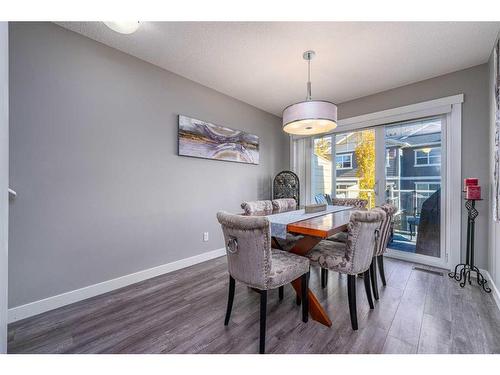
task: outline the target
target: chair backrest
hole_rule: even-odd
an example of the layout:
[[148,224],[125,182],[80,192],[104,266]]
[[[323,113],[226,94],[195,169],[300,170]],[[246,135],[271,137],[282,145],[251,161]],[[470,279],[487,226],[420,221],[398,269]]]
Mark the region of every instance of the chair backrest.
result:
[[217,212],[217,218],[222,227],[225,241],[229,273],[234,278],[250,286],[265,290],[268,281],[272,265],[270,225],[267,217],[235,215],[225,212]]
[[246,216],[247,215],[265,215],[272,214],[273,210],[273,205],[271,201],[272,200],[260,200],[256,201],[254,201],[242,202],[241,207],[244,211]]
[[314,198],[317,204],[327,204],[327,201],[324,195],[325,194],[316,194]]
[[368,201],[364,199],[354,198],[332,198],[332,204],[338,206],[353,206],[357,208],[358,209],[366,209],[366,207],[368,203]]
[[387,203],[384,204],[373,209],[383,210],[386,215],[385,219],[382,221],[380,229],[380,238],[377,244],[377,248],[375,250],[374,256],[378,256],[383,254],[386,250],[390,235],[393,217],[397,209],[394,205]]
[[346,258],[352,263],[350,274],[358,274],[366,271],[370,266],[380,235],[380,226],[386,215],[384,211],[379,209],[375,209],[367,211],[355,211],[351,214],[348,226],[348,237],[346,243]]
[[286,211],[295,210],[297,206],[297,204],[294,198],[284,198],[280,199],[273,199],[272,204],[274,212],[282,212]]

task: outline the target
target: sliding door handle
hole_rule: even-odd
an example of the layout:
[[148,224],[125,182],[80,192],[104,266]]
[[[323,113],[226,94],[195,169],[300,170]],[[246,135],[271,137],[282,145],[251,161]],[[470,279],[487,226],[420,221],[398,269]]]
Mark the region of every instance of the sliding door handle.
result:
[[10,188],[8,188],[9,197],[10,196],[14,198],[18,197],[17,196],[17,192]]

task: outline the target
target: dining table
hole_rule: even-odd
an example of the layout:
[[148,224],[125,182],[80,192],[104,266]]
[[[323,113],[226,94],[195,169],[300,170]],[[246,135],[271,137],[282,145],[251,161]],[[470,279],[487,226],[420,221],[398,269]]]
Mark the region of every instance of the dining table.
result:
[[[326,211],[322,214],[302,220],[291,222],[286,224],[286,232],[295,235],[301,235],[289,252],[299,255],[304,256],[316,246],[321,241],[337,233],[347,231],[347,227],[350,219],[350,216],[354,207],[343,207],[337,211],[333,212]],[[329,327],[332,325],[332,321],[314,293],[311,289],[308,290],[309,306],[309,312],[312,319]],[[301,296],[301,283],[299,278],[291,283],[296,292],[297,296]],[[273,248],[281,249],[279,242],[273,234],[273,229],[271,232]],[[272,224],[274,215],[266,215]],[[296,215],[299,220],[302,215]]]

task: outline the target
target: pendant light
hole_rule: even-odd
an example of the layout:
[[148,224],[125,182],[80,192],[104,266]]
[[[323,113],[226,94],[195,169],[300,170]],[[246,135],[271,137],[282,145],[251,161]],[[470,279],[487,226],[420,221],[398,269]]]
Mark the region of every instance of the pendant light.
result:
[[315,55],[315,51],[307,51],[303,53],[303,59],[308,62],[308,71],[307,94],[306,101],[293,104],[285,108],[282,115],[283,121],[283,131],[290,134],[297,135],[314,135],[324,133],[332,130],[337,127],[337,106],[331,102],[311,99],[310,64]]

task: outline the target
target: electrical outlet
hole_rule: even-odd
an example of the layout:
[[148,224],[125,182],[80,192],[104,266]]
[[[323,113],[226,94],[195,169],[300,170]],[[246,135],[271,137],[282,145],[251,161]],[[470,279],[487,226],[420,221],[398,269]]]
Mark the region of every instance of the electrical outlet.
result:
[[204,232],[203,235],[203,240],[204,242],[208,242],[209,238],[209,234],[208,232]]

